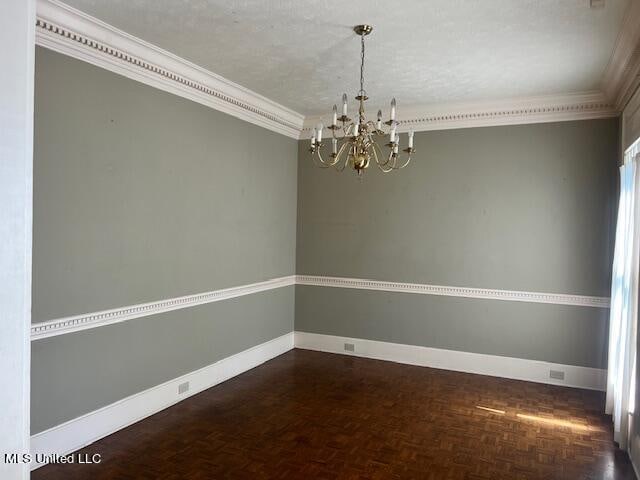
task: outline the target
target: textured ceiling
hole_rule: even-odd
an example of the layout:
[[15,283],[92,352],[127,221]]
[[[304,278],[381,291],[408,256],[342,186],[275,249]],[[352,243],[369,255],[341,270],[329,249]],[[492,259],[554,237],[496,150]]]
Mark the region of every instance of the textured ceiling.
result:
[[335,0],[64,0],[67,4],[253,90],[303,114],[327,113],[344,91],[356,95],[359,73],[359,40],[350,28],[356,23],[369,23],[375,26],[366,43],[365,87],[375,106],[385,104],[392,95],[397,97],[399,106],[484,100],[598,90],[620,28],[628,0],[606,0],[605,9],[591,9],[588,0],[406,0],[400,2],[369,0],[339,1]]

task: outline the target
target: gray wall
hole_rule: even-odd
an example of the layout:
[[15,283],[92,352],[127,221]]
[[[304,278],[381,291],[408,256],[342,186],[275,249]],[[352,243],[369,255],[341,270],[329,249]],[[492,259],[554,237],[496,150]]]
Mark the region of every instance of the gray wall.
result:
[[295,273],[296,141],[192,102],[39,47],[36,59],[35,176],[33,314],[36,321],[249,283]]
[[489,354],[606,369],[608,310],[597,308],[474,299],[309,286],[296,286],[296,330],[301,331],[462,351]]
[[292,331],[294,308],[294,287],[290,286],[224,301],[179,310],[79,332],[52,337],[32,342],[32,432],[36,433],[182,375],[196,370],[228,356]]
[[[240,285],[295,273],[297,141],[79,61],[39,48],[36,55],[36,88],[34,188],[33,322]],[[293,330],[293,287],[135,320],[121,324],[32,342],[32,429],[34,433]]]
[[[304,142],[297,142],[191,102],[41,48],[36,56],[36,110],[35,123],[33,315],[34,322],[238,285],[295,273],[343,276],[437,284],[608,296],[616,179],[617,121],[607,120],[426,132],[415,135],[419,153],[408,170],[385,176],[372,169],[361,182],[352,176],[312,168]],[[32,342],[32,430],[33,434],[292,330],[307,331],[605,368],[607,310],[300,286],[285,288]]]
[[[406,170],[384,175],[372,168],[361,181],[348,174],[313,168],[304,141],[299,142],[297,274],[328,275],[458,286],[608,296],[614,220],[618,134],[617,119],[569,122],[425,132],[416,134],[417,155]],[[296,330],[551,361],[593,367],[606,367],[606,310],[453,298],[438,298],[315,287],[296,287]]]

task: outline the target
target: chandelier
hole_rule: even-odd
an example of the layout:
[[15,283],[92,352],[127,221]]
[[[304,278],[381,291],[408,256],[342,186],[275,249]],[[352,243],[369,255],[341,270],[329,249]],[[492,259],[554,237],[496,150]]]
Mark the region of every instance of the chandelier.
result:
[[[383,130],[382,111],[378,110],[376,122],[366,120],[364,103],[368,98],[364,89],[365,36],[371,33],[373,27],[369,25],[356,25],[354,30],[361,38],[360,88],[355,98],[359,103],[358,112],[353,123],[347,115],[347,96],[345,92],[342,97],[342,115],[338,117],[337,106],[333,106],[332,124],[327,127],[331,132],[331,153],[328,160],[323,159],[321,152],[323,136],[323,123],[318,124],[315,128],[311,140],[310,152],[315,163],[322,168],[333,167],[342,172],[348,164],[360,177],[373,159],[380,170],[386,173],[406,167],[409,163],[414,152],[413,143],[414,132],[409,130],[407,147],[401,151],[406,154],[406,158],[400,159],[399,149],[400,145],[400,138],[397,132],[396,109],[396,101],[394,97],[391,102],[390,119],[383,124],[389,127],[389,139],[385,146],[389,148],[388,154],[384,154],[376,139],[381,140],[388,134]],[[340,143],[337,132],[342,132],[342,139]]]

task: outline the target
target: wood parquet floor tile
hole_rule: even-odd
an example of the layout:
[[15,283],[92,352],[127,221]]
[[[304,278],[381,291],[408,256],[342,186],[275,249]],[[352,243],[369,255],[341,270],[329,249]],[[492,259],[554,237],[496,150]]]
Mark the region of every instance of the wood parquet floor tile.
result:
[[31,473],[34,480],[99,480],[324,479],[531,480],[535,479],[608,480],[636,479],[629,458],[614,445],[610,417],[603,415],[603,393],[302,350],[293,350],[233,379],[205,391],[80,450],[84,453],[101,453],[103,460],[99,465],[47,465]]

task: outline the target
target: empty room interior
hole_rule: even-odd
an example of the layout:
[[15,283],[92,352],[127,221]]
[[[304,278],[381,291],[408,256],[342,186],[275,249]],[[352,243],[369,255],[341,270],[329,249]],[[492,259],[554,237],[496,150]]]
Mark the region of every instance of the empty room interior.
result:
[[0,352],[0,479],[429,479],[433,480],[636,479],[640,469],[640,419],[636,421],[640,238],[640,0],[408,0],[404,2],[279,0],[2,0],[0,79]]

